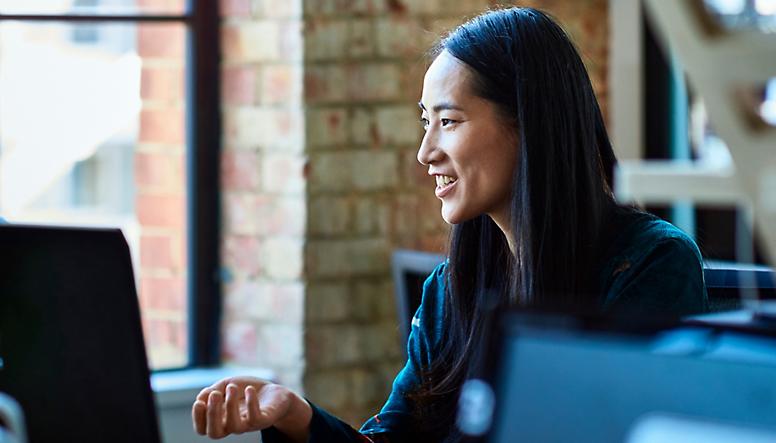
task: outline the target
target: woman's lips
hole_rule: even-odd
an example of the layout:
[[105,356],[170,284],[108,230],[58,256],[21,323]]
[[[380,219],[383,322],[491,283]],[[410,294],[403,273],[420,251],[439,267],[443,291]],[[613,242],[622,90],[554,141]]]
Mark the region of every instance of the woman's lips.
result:
[[443,186],[437,186],[435,190],[435,194],[437,197],[441,199],[450,193],[455,187],[458,183],[459,180],[455,181]]

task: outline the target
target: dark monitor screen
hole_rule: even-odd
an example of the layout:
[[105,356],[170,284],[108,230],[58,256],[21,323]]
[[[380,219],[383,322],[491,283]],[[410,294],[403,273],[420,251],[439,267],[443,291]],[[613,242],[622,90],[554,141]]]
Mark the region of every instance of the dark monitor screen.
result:
[[776,339],[694,328],[669,330],[650,336],[627,335],[610,332],[512,326],[508,328],[502,341],[501,356],[494,385],[497,399],[493,423],[488,442],[562,442],[587,441],[603,443],[628,442],[632,431],[644,420],[656,414],[776,430]]
[[116,230],[70,229],[0,225],[0,390],[15,398],[23,406],[30,443],[48,443],[53,441],[138,442],[159,442],[159,437],[129,250],[123,235]]

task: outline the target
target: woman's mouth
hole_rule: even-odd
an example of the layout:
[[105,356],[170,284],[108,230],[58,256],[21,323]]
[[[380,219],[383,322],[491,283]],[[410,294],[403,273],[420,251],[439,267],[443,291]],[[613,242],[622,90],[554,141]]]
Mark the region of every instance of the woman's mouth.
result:
[[449,176],[439,175],[435,176],[437,185],[435,190],[435,194],[438,198],[442,198],[450,192],[455,186],[457,179]]

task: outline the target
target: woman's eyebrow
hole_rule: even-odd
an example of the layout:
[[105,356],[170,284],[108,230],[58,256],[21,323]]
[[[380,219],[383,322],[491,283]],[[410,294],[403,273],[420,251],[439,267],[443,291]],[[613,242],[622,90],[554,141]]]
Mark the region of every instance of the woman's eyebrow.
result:
[[[461,107],[449,102],[442,102],[432,107],[433,112],[439,112],[443,110],[451,110],[464,111]],[[421,110],[426,111],[426,108],[422,102],[417,102]]]

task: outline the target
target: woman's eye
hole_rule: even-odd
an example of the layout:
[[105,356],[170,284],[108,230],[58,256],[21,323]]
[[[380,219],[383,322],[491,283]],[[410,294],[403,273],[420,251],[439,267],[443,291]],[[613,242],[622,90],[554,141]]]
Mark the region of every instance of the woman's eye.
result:
[[427,118],[423,117],[421,117],[420,120],[421,123],[423,128],[426,129],[427,129],[429,125],[429,121]]
[[447,126],[452,123],[454,123],[454,120],[442,118],[443,119],[440,119],[442,126]]

